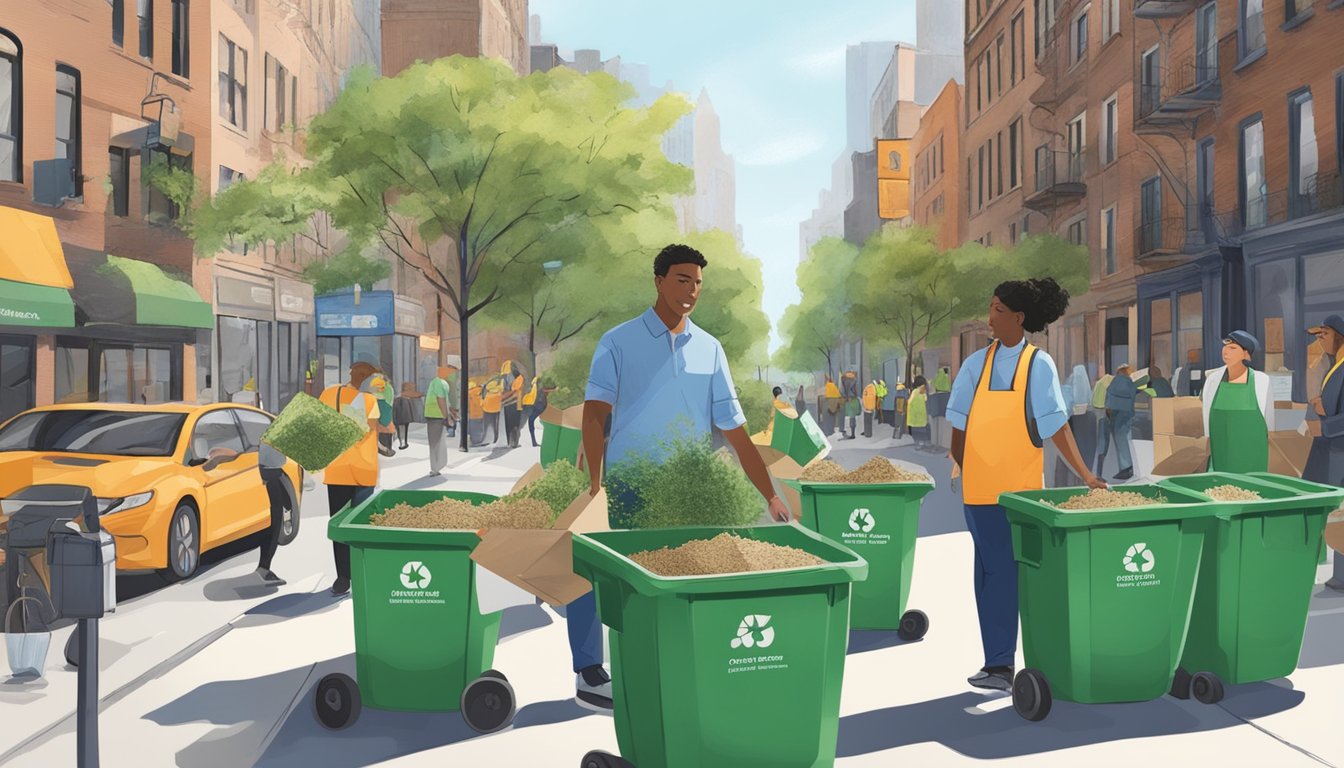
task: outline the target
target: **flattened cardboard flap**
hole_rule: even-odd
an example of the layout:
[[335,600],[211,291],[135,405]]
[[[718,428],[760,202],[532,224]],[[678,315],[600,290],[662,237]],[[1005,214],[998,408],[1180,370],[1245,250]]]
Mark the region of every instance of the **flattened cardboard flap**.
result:
[[1156,398],[1151,401],[1153,434],[1164,434],[1188,437],[1204,437],[1202,400],[1197,397],[1176,397],[1174,398]]
[[582,493],[557,518],[553,526],[553,530],[563,530],[575,533],[590,533],[610,530],[608,520],[608,501],[605,489],[600,489],[596,495],[590,497],[587,492]]
[[514,585],[554,606],[564,605],[591,591],[591,585],[572,571],[572,534],[566,531],[548,530],[512,530],[498,529],[484,532],[481,541],[471,555],[471,559],[480,566]]
[[539,417],[543,423],[545,423],[567,428],[582,429],[583,404],[561,410],[550,404]]
[[1154,436],[1154,466],[1151,474],[1162,477],[1201,473],[1207,470],[1210,454],[1208,438],[1192,438],[1159,434]]
[[539,463],[532,466],[515,484],[508,495],[516,494],[543,476],[545,471],[543,467]]

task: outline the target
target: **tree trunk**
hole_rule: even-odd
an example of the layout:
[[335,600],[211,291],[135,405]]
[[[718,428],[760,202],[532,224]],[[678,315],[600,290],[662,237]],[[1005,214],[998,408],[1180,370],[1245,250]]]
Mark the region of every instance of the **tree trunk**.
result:
[[468,313],[469,307],[469,287],[467,283],[467,246],[465,234],[458,239],[459,293],[459,307],[458,311],[460,340],[459,381],[460,387],[459,452],[469,452],[470,412],[469,404],[470,352],[469,321]]

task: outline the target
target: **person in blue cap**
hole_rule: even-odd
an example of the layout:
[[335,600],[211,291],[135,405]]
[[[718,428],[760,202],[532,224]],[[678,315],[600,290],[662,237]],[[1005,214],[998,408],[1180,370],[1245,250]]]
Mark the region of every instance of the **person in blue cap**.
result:
[[[1322,383],[1320,395],[1312,399],[1308,412],[1308,423],[1313,439],[1312,447],[1303,475],[1304,479],[1334,486],[1344,486],[1344,316],[1334,314],[1327,317],[1320,325],[1307,330],[1316,337],[1324,352],[1328,371]],[[1344,555],[1335,552],[1333,562],[1333,576],[1325,585],[1337,591],[1344,591]]]
[[1269,377],[1251,367],[1251,362],[1260,345],[1256,338],[1243,329],[1227,333],[1223,344],[1222,357],[1225,365],[1210,372],[1202,394],[1205,434],[1210,438],[1210,471],[1239,473],[1268,471],[1269,455],[1269,434],[1274,428],[1274,408]]

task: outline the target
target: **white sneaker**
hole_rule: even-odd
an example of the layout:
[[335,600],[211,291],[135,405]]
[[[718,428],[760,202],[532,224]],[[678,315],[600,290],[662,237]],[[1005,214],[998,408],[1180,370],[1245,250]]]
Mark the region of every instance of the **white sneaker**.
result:
[[583,670],[577,674],[575,701],[582,707],[596,712],[609,713],[613,709],[612,688],[611,679],[605,668],[600,665],[594,665]]

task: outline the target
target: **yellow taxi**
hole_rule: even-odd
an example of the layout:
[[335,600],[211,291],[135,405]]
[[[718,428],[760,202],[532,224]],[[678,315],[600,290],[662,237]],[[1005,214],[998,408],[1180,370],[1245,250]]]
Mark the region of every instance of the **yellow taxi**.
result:
[[[81,403],[42,407],[21,413],[0,427],[0,499],[31,485],[66,484],[88,487],[97,498],[102,527],[115,537],[119,570],[159,570],[170,579],[186,579],[196,572],[203,552],[270,527],[270,503],[257,466],[260,438],[274,417],[259,409],[237,404],[190,405],[186,404],[136,405]],[[284,469],[288,502],[283,512],[280,544],[289,543],[297,533],[302,484],[301,468],[289,460]]]

